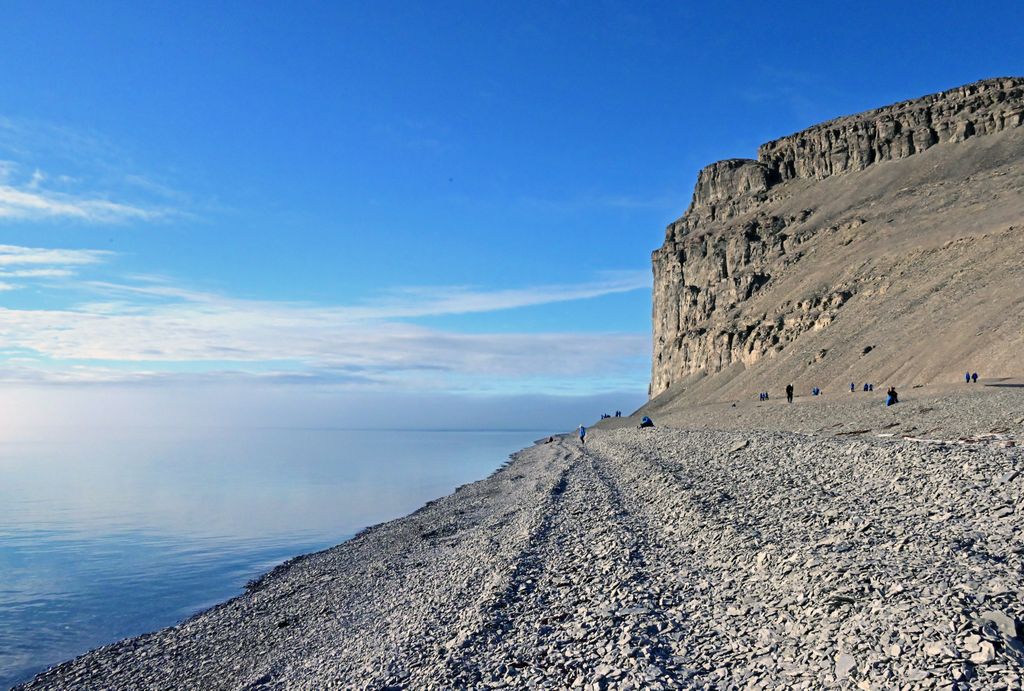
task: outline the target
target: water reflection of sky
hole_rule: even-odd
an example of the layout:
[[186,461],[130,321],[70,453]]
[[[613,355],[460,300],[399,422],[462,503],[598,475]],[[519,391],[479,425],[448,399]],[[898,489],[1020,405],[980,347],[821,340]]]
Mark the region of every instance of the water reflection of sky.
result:
[[365,526],[402,515],[468,481],[481,478],[500,465],[510,453],[541,435],[537,432],[372,432],[325,430],[235,430],[183,436],[166,429],[107,434],[94,433],[56,440],[45,435],[0,443],[0,688],[5,688],[48,665],[117,639],[165,626],[239,592],[245,582],[291,556],[338,543]]

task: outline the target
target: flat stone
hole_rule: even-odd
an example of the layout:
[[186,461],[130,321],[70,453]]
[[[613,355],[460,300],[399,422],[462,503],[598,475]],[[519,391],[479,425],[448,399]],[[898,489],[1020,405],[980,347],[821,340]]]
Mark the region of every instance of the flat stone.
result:
[[992,643],[984,640],[980,645],[980,649],[978,653],[971,655],[970,659],[973,664],[985,664],[994,660],[995,658],[995,649]]
[[853,655],[846,653],[839,653],[835,659],[835,674],[838,679],[844,679],[848,678],[850,673],[856,666],[856,660]]

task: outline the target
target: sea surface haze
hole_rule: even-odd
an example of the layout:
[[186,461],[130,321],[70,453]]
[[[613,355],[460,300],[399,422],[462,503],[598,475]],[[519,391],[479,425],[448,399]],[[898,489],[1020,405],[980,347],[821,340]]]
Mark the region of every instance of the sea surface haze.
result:
[[545,431],[446,431],[298,429],[211,429],[200,432],[164,428],[64,431],[37,428],[0,441],[0,688],[8,688],[53,664],[104,644],[169,625],[241,592],[246,582],[290,557],[337,544],[367,526],[403,515],[463,484],[484,477]]

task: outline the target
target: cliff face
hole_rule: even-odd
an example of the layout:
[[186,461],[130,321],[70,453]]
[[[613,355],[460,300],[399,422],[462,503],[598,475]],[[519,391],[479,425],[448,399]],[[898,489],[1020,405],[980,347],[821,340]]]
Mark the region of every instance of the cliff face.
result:
[[767,143],[759,148],[758,159],[783,180],[795,178],[823,178],[831,175],[860,170],[876,162],[905,158],[940,143],[964,141],[970,137],[996,133],[1007,128],[1020,126],[1024,120],[1024,79],[1008,78],[984,81],[860,114],[836,119],[810,128],[802,132]]
[[[865,316],[883,299],[878,285],[913,250],[969,236],[1007,230],[1004,221],[1024,220],[1019,181],[1024,181],[1022,137],[1024,118],[1024,79],[1002,77],[824,123],[760,146],[757,160],[733,159],[715,163],[701,170],[687,214],[668,227],[664,245],[653,254],[654,282],[652,395],[659,395],[674,384],[729,371],[720,386],[770,358],[800,350],[788,375],[829,360],[826,375],[837,380],[859,374],[861,351],[819,338],[813,352],[795,347],[805,334],[824,333],[858,301]],[[973,202],[986,205],[984,215],[969,212]],[[1006,239],[1011,245],[1020,239],[1019,225]]]

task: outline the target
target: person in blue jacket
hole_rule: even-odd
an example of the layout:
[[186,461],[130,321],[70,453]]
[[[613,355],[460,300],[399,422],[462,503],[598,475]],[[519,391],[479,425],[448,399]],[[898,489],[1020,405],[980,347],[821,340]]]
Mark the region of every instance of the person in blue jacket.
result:
[[585,445],[586,428],[582,423],[578,429],[578,433],[580,440],[581,444]]

